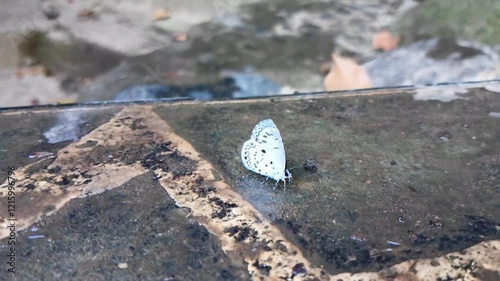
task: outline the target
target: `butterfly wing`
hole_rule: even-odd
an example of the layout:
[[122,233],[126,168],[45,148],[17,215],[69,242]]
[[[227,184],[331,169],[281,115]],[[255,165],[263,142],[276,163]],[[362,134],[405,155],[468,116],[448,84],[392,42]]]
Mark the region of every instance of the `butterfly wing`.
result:
[[251,139],[245,142],[242,148],[242,160],[245,167],[250,170],[265,176],[278,180],[283,180],[285,176],[286,157],[284,147],[280,133],[278,129],[272,120],[266,119],[257,124],[252,133]]
[[271,119],[266,119],[259,122],[252,131],[251,139],[258,139],[260,134],[261,134],[261,131],[266,128],[276,128],[277,131],[279,136],[279,131],[277,128],[277,127]]
[[[243,145],[241,153],[241,157],[243,164],[247,170],[255,171],[255,169],[257,169],[255,161],[252,161],[253,157],[253,151],[256,145],[253,139],[251,139],[246,141]],[[252,157],[250,156],[251,154],[252,152]]]

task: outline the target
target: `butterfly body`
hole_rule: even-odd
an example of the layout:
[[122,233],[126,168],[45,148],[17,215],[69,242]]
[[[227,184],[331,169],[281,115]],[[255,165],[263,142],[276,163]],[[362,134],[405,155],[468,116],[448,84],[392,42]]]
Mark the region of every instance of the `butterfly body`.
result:
[[286,179],[292,180],[291,173],[286,168],[286,157],[283,142],[279,130],[271,119],[265,119],[256,125],[252,132],[251,138],[243,144],[241,154],[242,161],[245,168],[249,170],[277,181],[276,184],[282,181],[286,184]]

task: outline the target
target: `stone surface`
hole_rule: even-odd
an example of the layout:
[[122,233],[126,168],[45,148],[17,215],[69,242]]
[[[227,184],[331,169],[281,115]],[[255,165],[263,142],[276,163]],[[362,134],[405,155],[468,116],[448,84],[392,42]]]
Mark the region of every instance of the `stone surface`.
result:
[[[499,134],[498,119],[487,114],[500,106],[498,93],[479,89],[449,88],[395,94],[339,97],[330,99],[301,99],[284,102],[262,102],[249,105],[241,102],[207,105],[202,108],[192,105],[158,108],[159,114],[171,121],[175,130],[192,142],[213,163],[223,171],[224,178],[269,219],[278,224],[288,238],[300,245],[306,256],[330,272],[355,271],[369,268],[373,270],[408,259],[434,256],[447,251],[455,251],[486,239],[495,239],[498,235],[498,169]],[[264,118],[272,118],[280,130],[284,141],[289,168],[293,168],[294,182],[286,191],[273,192],[274,183],[246,171],[242,166],[239,158],[242,140],[246,140],[254,125]],[[313,163],[318,170],[314,173],[301,167],[307,162]],[[455,98],[450,98],[449,92],[459,92]]]
[[157,182],[152,174],[146,174],[132,179],[122,186],[98,196],[73,200],[53,215],[32,226],[29,230],[21,232],[17,238],[18,264],[14,279],[2,272],[1,280],[63,279],[81,280],[161,280],[172,278],[183,280],[249,280],[248,273],[235,267],[220,248],[219,241],[197,222],[185,218],[189,211],[177,208],[174,202]]
[[[0,111],[1,122],[0,155],[7,166],[1,166],[0,206],[2,223],[7,223],[7,188],[14,178],[16,190],[16,280],[71,278],[79,280],[123,280],[176,278],[182,280],[199,280],[200,276],[209,276],[207,280],[268,280],[293,278],[297,280],[434,280],[438,279],[495,280],[500,272],[498,265],[500,236],[498,194],[499,118],[494,115],[500,106],[499,84],[489,83],[419,89],[385,90],[202,103],[182,102],[135,105],[116,104],[9,110]],[[244,169],[239,158],[241,147],[256,122],[271,117],[280,129],[294,181],[285,191],[280,187],[273,191],[274,183]],[[79,120],[75,139],[52,143],[44,135],[69,113]],[[9,229],[1,228],[0,261],[6,271]],[[14,174],[7,180],[9,166],[15,166]]]

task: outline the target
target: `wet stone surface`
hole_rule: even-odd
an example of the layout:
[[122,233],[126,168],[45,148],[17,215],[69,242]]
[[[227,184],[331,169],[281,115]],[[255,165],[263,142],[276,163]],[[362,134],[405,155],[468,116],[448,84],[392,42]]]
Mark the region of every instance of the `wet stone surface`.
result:
[[[83,136],[109,120],[113,115],[121,109],[120,107],[110,108],[97,108],[89,110],[63,112],[64,109],[55,114],[42,110],[39,112],[27,112],[21,115],[13,114],[2,114],[0,121],[0,158],[5,165],[0,165],[0,182],[5,182],[7,175],[7,165],[13,165],[17,168],[37,161],[42,157],[40,153],[57,153],[58,150],[69,144],[72,140],[67,140],[54,143],[50,143],[44,133],[55,127],[59,124],[68,124],[67,119],[73,120],[72,115],[80,120],[77,126],[68,126],[73,134],[77,137]],[[47,162],[45,167],[51,164]],[[61,134],[63,130],[58,130]]]
[[[381,269],[408,259],[430,257],[460,250],[482,241],[499,238],[500,206],[498,202],[500,134],[499,119],[487,115],[500,109],[500,98],[498,94],[481,89],[470,89],[462,98],[450,102],[413,100],[413,94],[359,96],[250,103],[232,103],[202,105],[160,106],[155,110],[172,124],[177,133],[194,144],[196,148],[221,171],[225,179],[247,200],[278,225],[287,237],[302,248],[307,258],[331,273]],[[293,169],[294,182],[284,191],[280,188],[273,192],[274,182],[244,169],[240,159],[241,146],[249,137],[254,125],[266,118],[272,118],[280,130],[285,145],[288,167]]]
[[[221,250],[219,241],[202,226],[193,220],[186,218],[188,211],[176,207],[174,202],[155,179],[153,173],[147,173],[131,180],[122,186],[98,195],[73,200],[55,214],[44,218],[41,222],[18,234],[17,240],[18,268],[14,279],[7,279],[1,275],[0,280],[35,280],[41,276],[45,280],[229,280],[250,280],[246,268],[233,264]],[[1,244],[7,244],[4,238]]]

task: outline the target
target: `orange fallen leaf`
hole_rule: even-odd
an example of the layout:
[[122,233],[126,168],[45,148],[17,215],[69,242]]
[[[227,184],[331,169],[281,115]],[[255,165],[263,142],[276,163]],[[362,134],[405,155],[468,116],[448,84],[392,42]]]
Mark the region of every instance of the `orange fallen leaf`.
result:
[[156,21],[163,20],[164,20],[168,19],[170,16],[169,12],[165,9],[158,9],[154,11],[153,19]]
[[188,34],[183,32],[179,33],[178,32],[175,36],[175,41],[180,42],[184,42],[188,40]]
[[372,84],[371,80],[368,74],[363,67],[359,65],[351,59],[342,57],[338,55],[333,54],[332,57],[334,64],[330,71],[325,78],[324,83],[325,90],[330,91],[349,90],[356,89],[371,88]]
[[377,50],[389,51],[394,49],[398,47],[399,43],[399,38],[392,35],[389,31],[383,31],[376,34],[375,35],[373,39],[373,48]]

